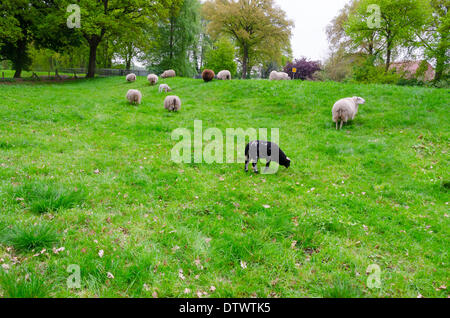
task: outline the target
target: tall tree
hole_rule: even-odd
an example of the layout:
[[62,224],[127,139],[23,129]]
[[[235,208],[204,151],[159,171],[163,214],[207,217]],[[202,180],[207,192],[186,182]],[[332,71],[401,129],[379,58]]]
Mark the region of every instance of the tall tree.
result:
[[146,58],[150,65],[149,68],[156,72],[161,72],[168,69],[174,69],[180,76],[191,76],[196,72],[195,57],[197,50],[197,46],[196,41],[198,40],[201,30],[200,7],[201,5],[199,0],[172,0],[168,7],[169,11],[168,18],[160,22],[155,42],[157,44],[148,53]]
[[[126,70],[130,70],[132,63],[133,59],[142,60],[146,52],[155,46],[155,28],[150,25],[145,25],[143,26],[137,27],[120,34],[118,34],[112,44],[112,49],[114,57],[124,61]],[[133,33],[133,37],[129,37],[128,35],[130,31]]]
[[56,0],[41,1],[37,0],[1,0],[0,5],[0,59],[7,60],[11,60],[15,72],[14,77],[17,78],[21,76],[22,70],[28,70],[32,63],[30,56],[29,48],[33,44],[40,48],[48,48],[59,51],[69,45],[77,43],[77,37],[71,34],[65,24],[64,14],[58,8]]
[[[426,21],[426,13],[429,9],[428,0],[362,0],[358,3],[356,11],[351,14],[345,27],[347,34],[351,37],[355,44],[359,45],[366,40],[368,34],[374,34],[381,43],[385,54],[385,68],[388,72],[392,60],[395,49],[407,43],[413,38],[416,31],[421,29]],[[379,20],[377,21],[376,13],[369,8],[374,5],[378,6],[380,10]]]
[[[88,69],[86,77],[90,78],[95,76],[96,63],[97,59],[97,50],[100,44],[107,36],[127,32],[128,38],[132,39],[136,36],[132,31],[135,27],[152,25],[155,27],[160,17],[166,15],[166,5],[168,0],[161,0],[157,1],[149,0],[79,0],[77,4],[81,7],[81,28],[73,30],[76,32],[80,32],[89,46],[89,60]],[[70,4],[73,0],[65,0],[66,5]]]
[[364,32],[361,31],[358,35],[358,40],[354,42],[350,36],[346,32],[346,26],[351,15],[355,13],[360,3],[360,0],[352,0],[344,6],[339,13],[330,23],[326,28],[326,32],[331,52],[335,54],[339,52],[345,52],[349,54],[358,53],[367,54],[375,57],[380,51],[380,43],[377,42],[377,31],[374,29],[368,29]]
[[450,18],[448,15],[450,4],[449,0],[430,0],[432,10],[429,15],[428,20],[423,29],[418,32],[417,35],[419,39],[419,43],[425,48],[425,54],[436,62],[436,68],[435,79],[436,81],[440,80],[448,67],[450,59]]
[[275,5],[273,0],[209,0],[204,5],[203,11],[205,17],[209,22],[208,27],[208,31],[215,39],[223,35],[229,36],[234,39],[239,49],[240,60],[242,65],[242,76],[245,80],[250,72],[249,64],[254,64],[256,61],[263,62],[265,57],[269,56],[273,59],[280,60],[283,51],[290,46],[291,29],[294,23],[287,19],[285,12]]

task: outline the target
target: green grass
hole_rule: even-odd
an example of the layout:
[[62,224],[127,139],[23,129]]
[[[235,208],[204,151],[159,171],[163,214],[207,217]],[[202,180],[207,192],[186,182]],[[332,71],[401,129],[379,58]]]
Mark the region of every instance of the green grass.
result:
[[34,273],[30,273],[26,272],[24,273],[10,272],[0,271],[0,285],[2,290],[2,294],[0,296],[4,297],[13,298],[49,298],[49,289],[45,282],[45,278]]
[[[12,292],[16,285],[12,280],[0,279],[0,293],[9,298],[29,294],[44,297],[153,297],[197,297],[197,292],[206,292],[208,297],[415,297],[448,297],[449,291],[438,287],[449,284],[450,243],[449,208],[449,89],[306,82],[233,81],[204,83],[198,80],[176,78],[165,80],[182,100],[182,111],[173,115],[163,109],[164,94],[157,94],[158,87],[150,87],[144,77],[129,85],[121,76],[56,84],[29,83],[0,85],[0,229],[4,234],[23,224],[49,224],[60,237],[48,246],[65,247],[65,252],[50,252],[34,257],[34,251],[5,243],[0,243],[0,259],[19,275],[18,289],[23,289],[26,272],[32,270],[45,279],[44,292]],[[171,161],[171,150],[177,142],[171,140],[171,131],[181,127],[192,130],[196,119],[203,121],[203,130],[217,126],[224,134],[227,128],[280,128],[280,146],[293,161],[290,169],[281,168],[276,175],[245,174],[243,164],[176,164]],[[356,119],[341,131],[335,131],[330,109],[337,99],[356,95],[367,99]],[[367,288],[366,270],[370,264],[381,266],[381,290]],[[81,272],[81,289],[67,289],[67,266],[79,264]],[[124,97],[129,88],[141,89],[144,102],[138,107],[129,105]]]
[[84,200],[84,193],[76,187],[73,189],[59,185],[51,184],[47,184],[40,182],[33,183],[27,183],[12,189],[11,192],[12,200],[23,205],[31,211],[37,213],[55,212],[64,209],[69,209],[81,204]]
[[44,223],[42,224],[21,224],[15,225],[10,229],[3,228],[0,234],[0,243],[7,246],[11,246],[18,251],[25,251],[40,252],[42,249],[52,247],[58,240],[58,234],[52,225]]

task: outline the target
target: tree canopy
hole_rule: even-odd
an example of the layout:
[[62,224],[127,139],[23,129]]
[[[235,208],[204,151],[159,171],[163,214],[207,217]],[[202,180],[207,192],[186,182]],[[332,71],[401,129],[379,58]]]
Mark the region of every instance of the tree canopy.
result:
[[232,37],[237,45],[239,57],[242,67],[242,77],[247,78],[251,70],[250,64],[257,60],[262,61],[268,58],[275,60],[280,61],[284,52],[289,50],[290,44],[291,30],[293,26],[293,22],[287,19],[285,12],[275,5],[273,0],[210,0],[204,3],[203,11],[205,18],[209,23],[207,29],[210,35],[214,38],[218,38],[224,35]]
[[[426,17],[429,10],[428,0],[360,0],[357,5],[356,9],[351,13],[345,26],[345,31],[351,38],[356,45],[360,45],[370,39],[372,43],[376,42],[381,43],[379,48],[384,51],[385,67],[387,72],[392,61],[393,53],[395,49],[406,44],[414,37],[415,31],[421,28],[426,22]],[[374,16],[375,11],[371,9],[375,4],[379,9],[379,16]],[[378,19],[378,21],[371,21],[371,19]]]

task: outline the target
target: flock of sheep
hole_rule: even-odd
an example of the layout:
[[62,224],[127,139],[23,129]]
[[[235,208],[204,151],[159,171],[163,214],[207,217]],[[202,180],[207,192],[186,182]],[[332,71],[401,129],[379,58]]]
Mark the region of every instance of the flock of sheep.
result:
[[[365,103],[364,99],[360,97],[343,98],[335,103],[332,110],[333,120],[336,124],[336,129],[342,129],[344,123],[354,119],[358,111],[360,105]],[[220,80],[230,80],[232,79],[230,71],[224,70],[215,75],[214,71],[206,69],[202,73],[202,78],[205,82],[209,82],[216,78]],[[178,112],[181,108],[181,100],[178,96],[170,95],[165,98],[164,103],[164,108],[171,112]],[[126,97],[130,104],[140,105],[142,98],[142,94],[139,90],[131,89],[127,93]],[[268,80],[291,80],[288,74],[284,72],[272,71]],[[161,79],[176,77],[176,72],[173,70],[168,70],[161,73]],[[146,78],[152,86],[156,85],[159,79],[157,75],[151,74]],[[159,87],[159,92],[170,92],[173,90],[166,84],[161,84]],[[132,73],[126,76],[126,80],[129,82],[136,82],[136,75]]]
[[[231,80],[231,75],[230,71],[226,70],[220,71],[216,78],[214,71],[207,69],[202,72],[202,77],[205,82],[211,81],[215,78],[223,80]],[[164,103],[164,108],[171,112],[178,112],[181,108],[181,100],[178,96],[170,95],[165,98]],[[130,104],[139,105],[142,100],[142,93],[138,90],[134,89],[130,89],[127,93],[126,97]],[[168,70],[161,73],[161,79],[170,78],[176,76],[176,72],[173,70]],[[159,79],[157,75],[153,74],[149,74],[147,79],[152,86],[156,85]],[[161,84],[159,87],[159,93],[164,92],[168,93],[173,90],[166,84]],[[131,73],[126,76],[127,82],[135,82],[137,78],[135,74]]]

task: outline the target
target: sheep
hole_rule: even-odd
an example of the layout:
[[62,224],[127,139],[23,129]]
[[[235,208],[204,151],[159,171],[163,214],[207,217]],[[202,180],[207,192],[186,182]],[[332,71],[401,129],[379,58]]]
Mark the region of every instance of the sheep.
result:
[[158,76],[154,74],[149,74],[147,78],[147,79],[152,86],[155,85],[158,81]]
[[217,78],[221,80],[230,80],[232,79],[230,71],[226,70],[223,70],[218,73]]
[[270,74],[269,79],[270,80],[291,80],[291,79],[287,73],[283,72],[272,71]]
[[172,89],[166,84],[161,84],[159,87],[159,93],[163,92],[164,90],[166,93],[172,91]]
[[215,76],[215,75],[214,71],[207,69],[205,69],[202,73],[202,78],[205,82],[209,82],[213,80]]
[[167,70],[162,73],[164,74],[161,74],[161,77],[165,79],[165,78],[176,77],[176,72],[173,70]]
[[266,167],[265,171],[267,172],[269,168],[272,161],[274,161],[287,168],[289,168],[291,164],[291,159],[287,157],[285,153],[280,149],[278,145],[272,142],[262,141],[256,140],[258,141],[253,141],[248,144],[245,149],[245,159],[246,157],[245,166],[245,172],[248,172],[248,167],[250,162],[252,162],[254,172],[258,174],[257,164],[258,160],[262,158],[267,160]]
[[171,111],[175,112],[179,111],[181,108],[181,101],[179,97],[177,96],[173,96],[173,95],[171,96],[167,96],[164,101],[164,106],[170,113]]
[[[360,97],[352,97],[350,98],[345,98],[338,101],[334,104],[332,111],[333,116],[333,120],[336,124],[336,130],[342,129],[344,121],[346,124],[349,120],[353,120],[358,112],[359,104],[365,104],[365,100]],[[340,127],[338,126],[340,121]]]
[[136,80],[136,75],[133,73],[131,73],[126,76],[126,81],[129,82],[135,82]]
[[141,103],[142,95],[140,91],[139,90],[131,89],[127,92],[127,93],[126,97],[130,103],[130,104],[134,104],[138,105]]

